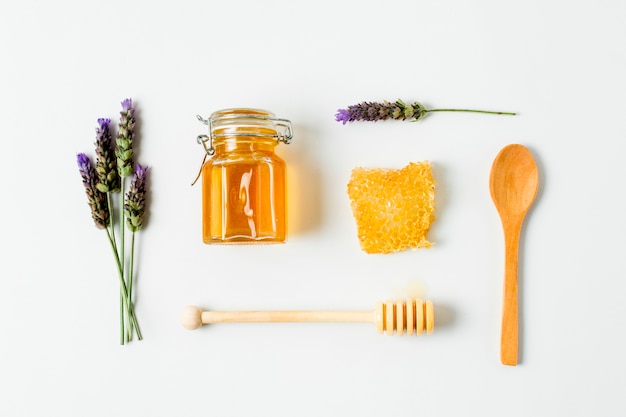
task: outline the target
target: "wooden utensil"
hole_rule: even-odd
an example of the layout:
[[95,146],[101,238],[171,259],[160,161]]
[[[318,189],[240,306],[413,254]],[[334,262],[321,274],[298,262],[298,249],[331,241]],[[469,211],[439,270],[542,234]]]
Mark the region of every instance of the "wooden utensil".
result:
[[505,249],[505,272],[501,340],[501,362],[506,365],[516,365],[518,358],[518,250],[520,234],[525,215],[535,199],[538,188],[538,170],[535,162],[530,152],[524,146],[517,144],[511,144],[502,149],[496,157],[492,166],[490,178],[490,190],[493,201],[499,213],[504,231]]
[[389,335],[401,336],[405,331],[407,335],[427,333],[432,333],[434,326],[434,308],[432,302],[415,299],[407,298],[406,303],[400,299],[395,301],[379,302],[374,311],[225,311],[203,311],[199,308],[194,306],[186,306],[181,313],[181,323],[186,329],[193,330],[199,328],[204,324],[245,322],[357,322],[374,323],[379,333],[385,332]]

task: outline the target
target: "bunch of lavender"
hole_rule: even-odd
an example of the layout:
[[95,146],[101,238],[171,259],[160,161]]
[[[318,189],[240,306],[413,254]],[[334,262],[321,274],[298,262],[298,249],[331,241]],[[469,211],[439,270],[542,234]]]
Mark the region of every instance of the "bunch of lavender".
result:
[[439,109],[426,109],[422,104],[415,102],[409,106],[399,99],[393,103],[386,101],[381,103],[375,102],[364,102],[350,106],[346,109],[339,109],[335,116],[336,121],[341,122],[345,125],[347,122],[362,121],[375,121],[392,119],[397,120],[419,121],[425,117],[428,113],[435,112],[465,112],[504,115],[515,115],[515,113],[478,110],[460,109],[449,109],[445,108]]
[[[86,191],[93,218],[98,228],[105,229],[113,252],[120,284],[120,344],[131,341],[135,333],[140,341],[142,336],[135,316],[133,298],[133,284],[135,241],[135,233],[142,227],[145,209],[146,180],[147,168],[133,162],[132,142],[134,137],[134,110],[131,99],[127,99],[122,102],[122,109],[120,116],[119,131],[114,145],[109,129],[110,119],[98,119],[98,126],[96,130],[96,165],[94,169],[89,157],[80,152],[77,157],[80,172]],[[132,234],[130,257],[127,264],[126,257],[124,229],[126,224]],[[113,213],[115,195],[120,200],[118,203],[120,208],[119,237],[115,233],[116,224]],[[124,194],[126,178],[132,175],[129,192]]]

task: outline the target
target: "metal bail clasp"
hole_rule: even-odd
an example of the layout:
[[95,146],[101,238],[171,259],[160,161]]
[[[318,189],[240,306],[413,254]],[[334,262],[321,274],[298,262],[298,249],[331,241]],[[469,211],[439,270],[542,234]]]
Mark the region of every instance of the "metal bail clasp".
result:
[[[196,115],[197,119],[202,123],[208,126],[209,134],[202,134],[197,136],[197,143],[202,145],[205,151],[208,156],[212,156],[215,152],[214,145],[213,147],[212,132],[211,119],[203,119],[200,115]],[[208,141],[208,146],[206,145]]]
[[285,119],[272,118],[271,120],[278,126],[282,127],[283,131],[278,133],[277,140],[286,144],[290,144],[293,137],[293,130],[291,122],[289,120]]

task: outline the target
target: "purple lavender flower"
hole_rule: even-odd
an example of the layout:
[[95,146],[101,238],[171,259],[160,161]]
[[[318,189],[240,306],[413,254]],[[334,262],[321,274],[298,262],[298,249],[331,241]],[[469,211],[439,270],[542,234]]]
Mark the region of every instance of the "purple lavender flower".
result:
[[412,120],[417,121],[424,117],[426,113],[424,106],[416,102],[411,105],[406,105],[402,100],[398,100],[393,103],[385,101],[381,103],[373,102],[364,102],[350,106],[346,109],[339,109],[335,117],[337,122],[341,122],[345,125],[347,122],[360,121],[375,121],[391,119],[402,120]]
[[117,167],[119,176],[123,178],[129,176],[133,173],[133,143],[135,123],[134,113],[134,109],[132,104],[132,100],[129,98],[121,102],[122,110],[120,114],[119,130],[116,143],[117,143],[116,153],[117,159]]
[[360,121],[375,121],[392,119],[401,120],[418,121],[422,119],[430,112],[466,112],[492,114],[507,115],[515,115],[515,113],[478,110],[458,109],[426,109],[422,104],[415,102],[409,105],[405,104],[402,100],[398,100],[393,103],[386,101],[381,103],[375,102],[363,102],[355,105],[351,105],[346,109],[339,109],[335,115],[335,120],[344,124],[349,122]]
[[128,99],[123,100],[121,104],[124,111],[134,111],[133,107],[132,106],[132,99],[130,98],[126,98]]
[[352,116],[352,112],[348,109],[338,109],[336,116],[335,114],[336,120],[336,121],[341,122],[343,122],[344,126],[347,122],[354,120],[351,120]]
[[90,180],[90,173],[92,168],[91,161],[87,155],[83,153],[79,153],[77,156],[77,161],[79,168],[80,173],[84,183],[90,183],[89,178]]
[[80,173],[85,189],[95,226],[100,229],[104,229],[109,224],[110,215],[106,194],[98,190],[97,185],[97,175],[89,157],[83,153],[79,153],[77,156],[77,161]]
[[145,205],[145,199],[147,183],[146,179],[148,168],[136,163],[135,172],[131,180],[130,188],[126,196],[124,207],[125,215],[128,229],[134,232],[140,229],[143,225]]
[[96,171],[98,179],[97,187],[99,191],[106,193],[109,192],[120,192],[120,181],[116,165],[116,160],[112,144],[112,138],[109,129],[111,119],[105,118],[99,118],[96,130]]

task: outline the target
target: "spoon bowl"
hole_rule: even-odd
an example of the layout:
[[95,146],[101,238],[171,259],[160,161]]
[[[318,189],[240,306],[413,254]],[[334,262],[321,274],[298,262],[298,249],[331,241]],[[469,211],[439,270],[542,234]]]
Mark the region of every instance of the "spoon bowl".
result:
[[505,217],[525,215],[535,199],[538,188],[538,169],[531,153],[522,145],[512,144],[502,149],[493,162],[490,180],[490,190],[493,201],[500,215]]
[[503,148],[496,157],[493,163],[490,176],[490,193],[501,219],[504,232],[505,248],[505,269],[501,345],[501,360],[504,365],[517,365],[518,355],[518,267],[519,239],[524,218],[535,199],[538,188],[538,169],[532,154],[523,145],[513,144]]

